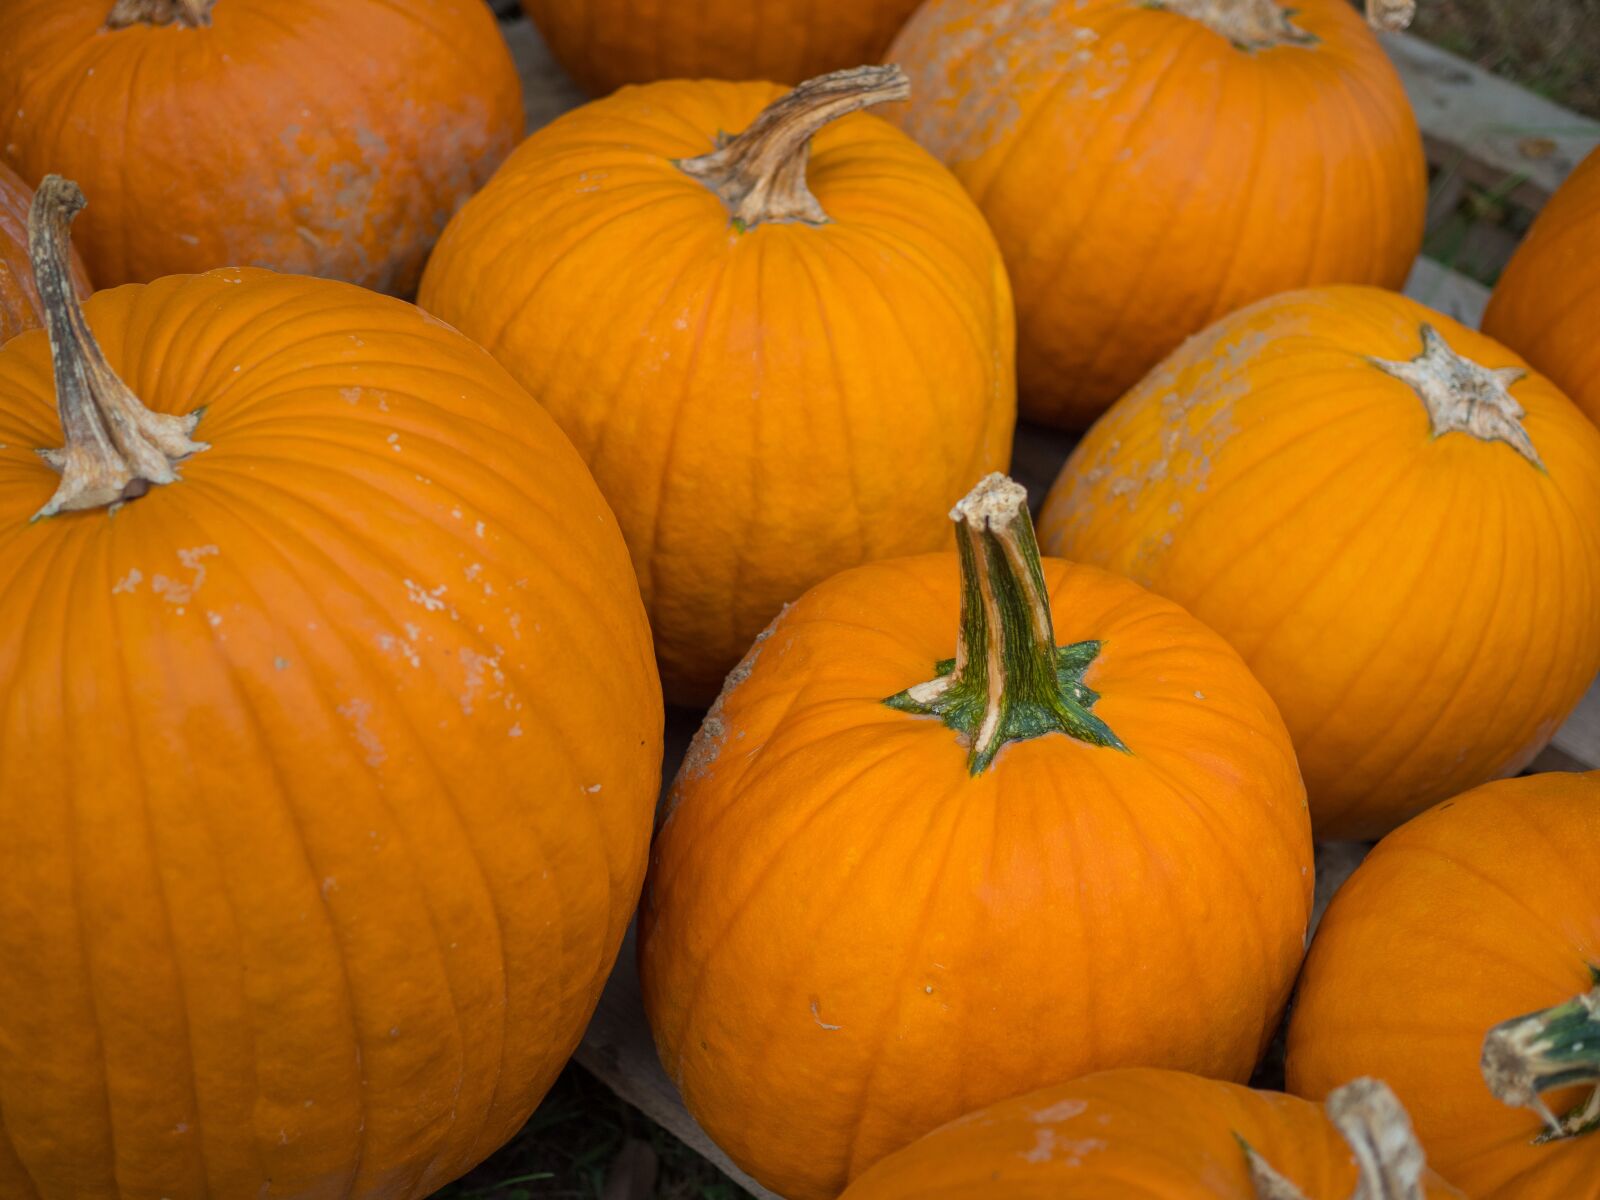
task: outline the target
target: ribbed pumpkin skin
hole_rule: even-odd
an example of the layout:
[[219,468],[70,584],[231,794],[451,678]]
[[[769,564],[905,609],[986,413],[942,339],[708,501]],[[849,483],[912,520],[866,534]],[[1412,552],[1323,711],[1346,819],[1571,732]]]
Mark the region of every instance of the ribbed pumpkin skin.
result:
[[1595,422],[1600,422],[1600,307],[1600,152],[1591,153],[1545,207],[1498,282],[1484,318],[1484,330],[1518,351],[1562,388]]
[[1442,797],[1524,768],[1548,741],[1600,670],[1600,434],[1548,381],[1532,373],[1510,389],[1546,470],[1540,470],[1508,444],[1457,431],[1435,438],[1419,393],[1369,360],[1414,360],[1429,324],[1460,354],[1486,368],[1524,365],[1504,347],[1404,297],[1375,289],[1329,288],[1285,295],[1242,310],[1187,343],[1114,407],[1080,444],[1052,490],[1038,528],[1044,550],[1121,572],[1174,599],[1234,643],[1277,703],[1294,738],[1319,838],[1377,837]]
[[[0,344],[28,329],[36,328],[42,323],[38,311],[38,299],[27,249],[27,219],[34,192],[0,160]],[[81,260],[74,251],[72,259],[73,281],[80,295],[85,296],[93,289]]]
[[523,5],[562,66],[592,95],[607,94],[621,85],[671,79],[767,80],[793,84],[826,72],[877,61],[918,0],[694,0],[523,0]]
[[137,25],[115,31],[104,28],[112,0],[7,0],[0,8],[0,152],[31,185],[51,171],[77,179],[92,201],[74,232],[94,279],[103,287],[235,264],[338,278],[401,296],[414,292],[426,255],[451,215],[489,177],[523,131],[520,83],[496,24],[482,0],[217,0],[209,28]]
[[741,1167],[790,1200],[830,1198],[877,1160],[959,1114],[1050,1082],[1120,1065],[1154,1064],[1243,1081],[1270,1037],[1303,952],[1312,881],[1308,818],[1288,739],[1270,701],[1230,648],[1175,606],[1094,568],[1044,561],[1059,644],[1098,638],[1105,644],[1084,682],[1102,696],[1094,710],[1133,751],[1129,755],[1055,734],[1009,744],[981,776],[968,775],[967,749],[941,721],[893,710],[880,701],[926,679],[954,650],[959,590],[953,553],[861,566],[812,589],[777,621],[691,751],[656,843],[640,921],[643,998],[663,1061],[698,1120]]
[[889,115],[951,167],[977,200],[1001,244],[1015,289],[1019,328],[1018,378],[1025,417],[1069,427],[1083,428],[1185,337],[1244,304],[1288,289],[1326,282],[1401,286],[1420,247],[1427,184],[1417,124],[1393,67],[1349,0],[1296,0],[1293,21],[1319,41],[1247,52],[1191,17],[1128,0],[1056,0],[1041,4],[1009,4],[994,0],[928,0],[888,51],[913,79],[912,101]]
[[659,768],[661,712],[645,622],[616,524],[578,458],[547,416],[479,349],[410,306],[323,281],[230,269],[96,294],[86,311],[113,369],[155,411],[206,410],[196,433],[212,447],[181,464],[182,478],[120,508],[28,522],[57,484],[33,448],[60,445],[45,333],[24,334],[0,351],[0,745],[0,1196],[54,1200],[422,1198],[478,1162],[519,1128],[575,1046],[615,955],[642,878]]
[[[1350,1200],[1359,1176],[1349,1146],[1318,1106],[1297,1098],[1163,1070],[1129,1069],[1101,1073],[999,1103],[952,1122],[878,1164],[844,1192],[844,1200],[1259,1200],[1239,1138],[1311,1200]],[[1425,1195],[1439,1200],[1461,1195],[1432,1175]]]
[[556,418],[583,454],[620,520],[639,572],[669,698],[705,705],[761,628],[808,587],[848,565],[946,546],[949,509],[976,477],[1006,465],[1014,422],[1012,309],[1003,264],[981,216],[950,175],[888,123],[861,113],[831,123],[814,139],[808,178],[829,224],[765,223],[738,233],[720,199],[671,161],[708,152],[718,131],[742,131],[780,91],[772,85],[668,82],[631,89],[568,114],[528,139],[487,187],[450,225],[428,267],[418,302],[489,349]]
[[[1478,1066],[1485,1035],[1495,1024],[1566,1002],[1595,986],[1591,970],[1600,964],[1600,775],[1551,774],[1491,784],[1439,805],[1385,838],[1335,897],[1311,949],[1289,1032],[1287,1071],[1290,1090],[1315,1099],[1355,1074],[1381,1074],[1406,1106],[1432,1166],[1477,1200],[1546,1200],[1594,1197],[1600,1175],[1600,1134],[1534,1145],[1544,1125],[1532,1111],[1505,1106],[1490,1093]],[[1588,1094],[1581,1090],[1544,1096],[1552,1111],[1562,1116]]]

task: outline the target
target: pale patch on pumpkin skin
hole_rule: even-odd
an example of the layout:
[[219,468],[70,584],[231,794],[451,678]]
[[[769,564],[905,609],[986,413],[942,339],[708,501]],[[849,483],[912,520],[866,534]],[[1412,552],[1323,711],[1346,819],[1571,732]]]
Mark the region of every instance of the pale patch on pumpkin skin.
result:
[[1037,1110],[1032,1114],[1034,1122],[1049,1123],[1062,1122],[1082,1114],[1087,1108],[1087,1102],[1079,1099],[1068,1098],[1046,1108]]
[[826,1031],[841,1031],[842,1026],[825,1022],[820,1016],[820,1001],[814,997],[810,1000],[810,1010],[815,1023],[822,1029]]
[[664,821],[669,820],[676,808],[679,783],[703,776],[718,757],[727,734],[722,715],[726,701],[750,676],[764,644],[776,629],[790,607],[786,604],[775,619],[756,637],[747,653],[726,677],[722,688],[692,740],[667,803]]
[[[381,741],[366,723],[372,711],[372,705],[364,699],[354,698],[337,708],[337,712],[350,724],[353,735],[365,754],[365,763],[371,767],[377,767],[386,761],[386,752]],[[372,831],[372,836],[376,839],[376,831]]]

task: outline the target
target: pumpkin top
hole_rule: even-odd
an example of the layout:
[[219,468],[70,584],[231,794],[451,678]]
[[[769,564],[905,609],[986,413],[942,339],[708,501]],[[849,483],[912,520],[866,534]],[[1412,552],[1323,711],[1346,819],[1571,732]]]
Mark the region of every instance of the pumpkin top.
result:
[[[1154,0],[1152,7],[1170,10],[1200,22],[1227,39],[1240,50],[1253,51],[1283,45],[1309,45],[1317,42],[1317,35],[1295,23],[1296,8],[1276,0]],[[1414,0],[1366,0],[1366,12],[1369,22],[1376,28],[1392,31],[1402,30],[1409,25],[1415,10]]]
[[[1506,1021],[1490,1029],[1485,1039],[1481,1064],[1484,1077],[1494,1095],[1508,1105],[1530,1108],[1543,1119],[1547,1132],[1538,1140],[1546,1142],[1600,1134],[1600,965],[1591,964],[1590,971],[1596,986],[1588,992],[1552,1008]],[[1594,1086],[1587,1100],[1561,1116],[1554,1115],[1542,1097],[1545,1092],[1585,1084]]]
[[799,221],[821,225],[829,218],[808,188],[806,178],[811,139],[823,126],[849,113],[882,102],[906,99],[910,93],[910,82],[899,67],[864,67],[840,71],[809,80],[766,107],[749,127],[736,136],[719,135],[716,151],[677,162],[683,172],[702,182],[724,201],[740,231],[768,221]]
[[106,27],[115,31],[137,24],[160,25],[176,24],[185,28],[195,28],[211,24],[211,8],[217,0],[116,0],[106,19]]

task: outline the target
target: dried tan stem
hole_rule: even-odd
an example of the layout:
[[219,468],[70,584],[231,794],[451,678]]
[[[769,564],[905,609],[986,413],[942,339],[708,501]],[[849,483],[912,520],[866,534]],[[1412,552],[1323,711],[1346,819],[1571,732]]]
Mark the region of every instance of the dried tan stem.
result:
[[1416,0],[1366,0],[1366,15],[1369,22],[1374,28],[1389,32],[1399,32],[1408,28],[1415,16],[1416,10]]
[[117,30],[140,24],[157,26],[175,24],[188,28],[207,26],[211,23],[211,11],[217,0],[116,0],[105,21],[107,29]]

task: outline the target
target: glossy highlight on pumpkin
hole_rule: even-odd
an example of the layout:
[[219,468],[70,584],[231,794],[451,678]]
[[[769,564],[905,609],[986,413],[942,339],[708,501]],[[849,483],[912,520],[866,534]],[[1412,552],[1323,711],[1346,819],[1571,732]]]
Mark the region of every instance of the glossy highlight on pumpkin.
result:
[[[1550,774],[1493,783],[1438,805],[1385,838],[1335,896],[1311,949],[1289,1030],[1287,1072],[1289,1089],[1315,1100],[1352,1072],[1381,1073],[1405,1103],[1432,1165],[1477,1200],[1541,1200],[1592,1195],[1600,1174],[1600,1127],[1576,1136],[1553,1138],[1538,1111],[1505,1103],[1492,1093],[1483,1071],[1486,1037],[1500,1023],[1565,1004],[1578,996],[1600,997],[1600,820],[1600,774]],[[1588,1037],[1571,1086],[1546,1091],[1541,1103],[1558,1119],[1580,1110],[1600,1086],[1600,1039]]]
[[1484,319],[1484,330],[1519,352],[1569,394],[1594,422],[1600,423],[1600,295],[1600,150],[1595,151],[1577,168],[1547,204],[1497,283]]
[[575,1047],[615,956],[642,880],[659,773],[661,706],[645,618],[617,524],[579,458],[553,423],[481,349],[411,306],[337,283],[230,268],[99,292],[86,303],[87,325],[118,377],[157,414],[201,414],[175,478],[120,504],[31,521],[61,480],[35,451],[63,444],[47,334],[31,331],[0,347],[0,734],[0,1002],[0,1196],[58,1200],[270,1196],[420,1200],[478,1163],[518,1130]]
[[[906,691],[928,698],[933,677],[1001,662],[1009,680],[1037,618],[1010,606],[1004,649],[969,636],[990,603],[962,585],[957,555],[945,553],[859,566],[820,584],[782,613],[730,678],[678,774],[657,839],[639,925],[644,1002],[663,1062],[693,1115],[744,1170],[791,1200],[830,1198],[878,1159],[964,1112],[1038,1086],[1108,1067],[1155,1064],[1243,1081],[1270,1038],[1304,949],[1312,880],[1308,812],[1286,733],[1267,695],[1223,641],[1174,605],[1096,568],[1045,559],[1038,575],[1058,646],[1098,645],[1085,674],[1060,683],[1122,742],[1118,747],[1042,726],[1014,732],[986,765],[972,760],[986,720],[972,733],[884,702]],[[983,536],[991,568],[1020,558],[993,528]]]
[[1375,838],[1441,798],[1522,769],[1542,750],[1600,671],[1600,435],[1571,402],[1506,348],[1407,298],[1376,289],[1324,288],[1277,296],[1224,319],[1174,353],[1114,407],[1080,443],[1052,490],[1039,524],[1044,551],[1121,572],[1181,604],[1232,642],[1276,701],[1293,736],[1319,838]]
[[[955,1120],[879,1163],[847,1189],[842,1200],[1161,1200],[1270,1200],[1253,1182],[1252,1157],[1288,1184],[1301,1200],[1352,1200],[1361,1181],[1349,1143],[1319,1105],[1294,1097],[1172,1071],[1131,1068],[1100,1073],[998,1103]],[[1422,1171],[1420,1186],[1379,1193],[1394,1200],[1459,1200],[1461,1194],[1430,1171]],[[1403,1115],[1379,1110],[1384,1119],[1401,1122]],[[1407,1184],[1414,1172],[1401,1171]]]
[[0,6],[0,156],[32,185],[51,171],[76,179],[94,202],[80,222],[76,239],[100,287],[231,265],[256,266],[341,279],[400,296],[414,293],[428,251],[456,209],[487,180],[524,130],[520,81],[492,14],[481,0],[55,0],[8,0]]
[[1019,5],[997,0],[928,0],[887,52],[912,78],[913,96],[890,116],[947,164],[972,193],[997,235],[1015,288],[1019,327],[1018,376],[1024,417],[1081,429],[1189,335],[1250,301],[1313,283],[1402,285],[1421,246],[1427,174],[1416,119],[1384,50],[1349,0],[1168,0],[1057,0]]
[[[855,107],[901,94],[903,82],[891,68],[865,68],[823,77],[790,94],[765,83],[669,82],[628,89],[569,113],[532,136],[448,228],[424,278],[419,303],[487,347],[558,421],[584,455],[624,528],[647,602],[669,699],[704,705],[774,613],[814,583],[856,562],[936,549],[948,536],[944,514],[976,476],[1006,464],[1015,416],[1012,308],[1003,263],[980,213],[946,170],[891,125]],[[730,161],[718,134],[745,136],[766,111],[798,95],[806,102],[790,132],[831,116],[807,143],[786,136],[787,157],[762,151]]]

